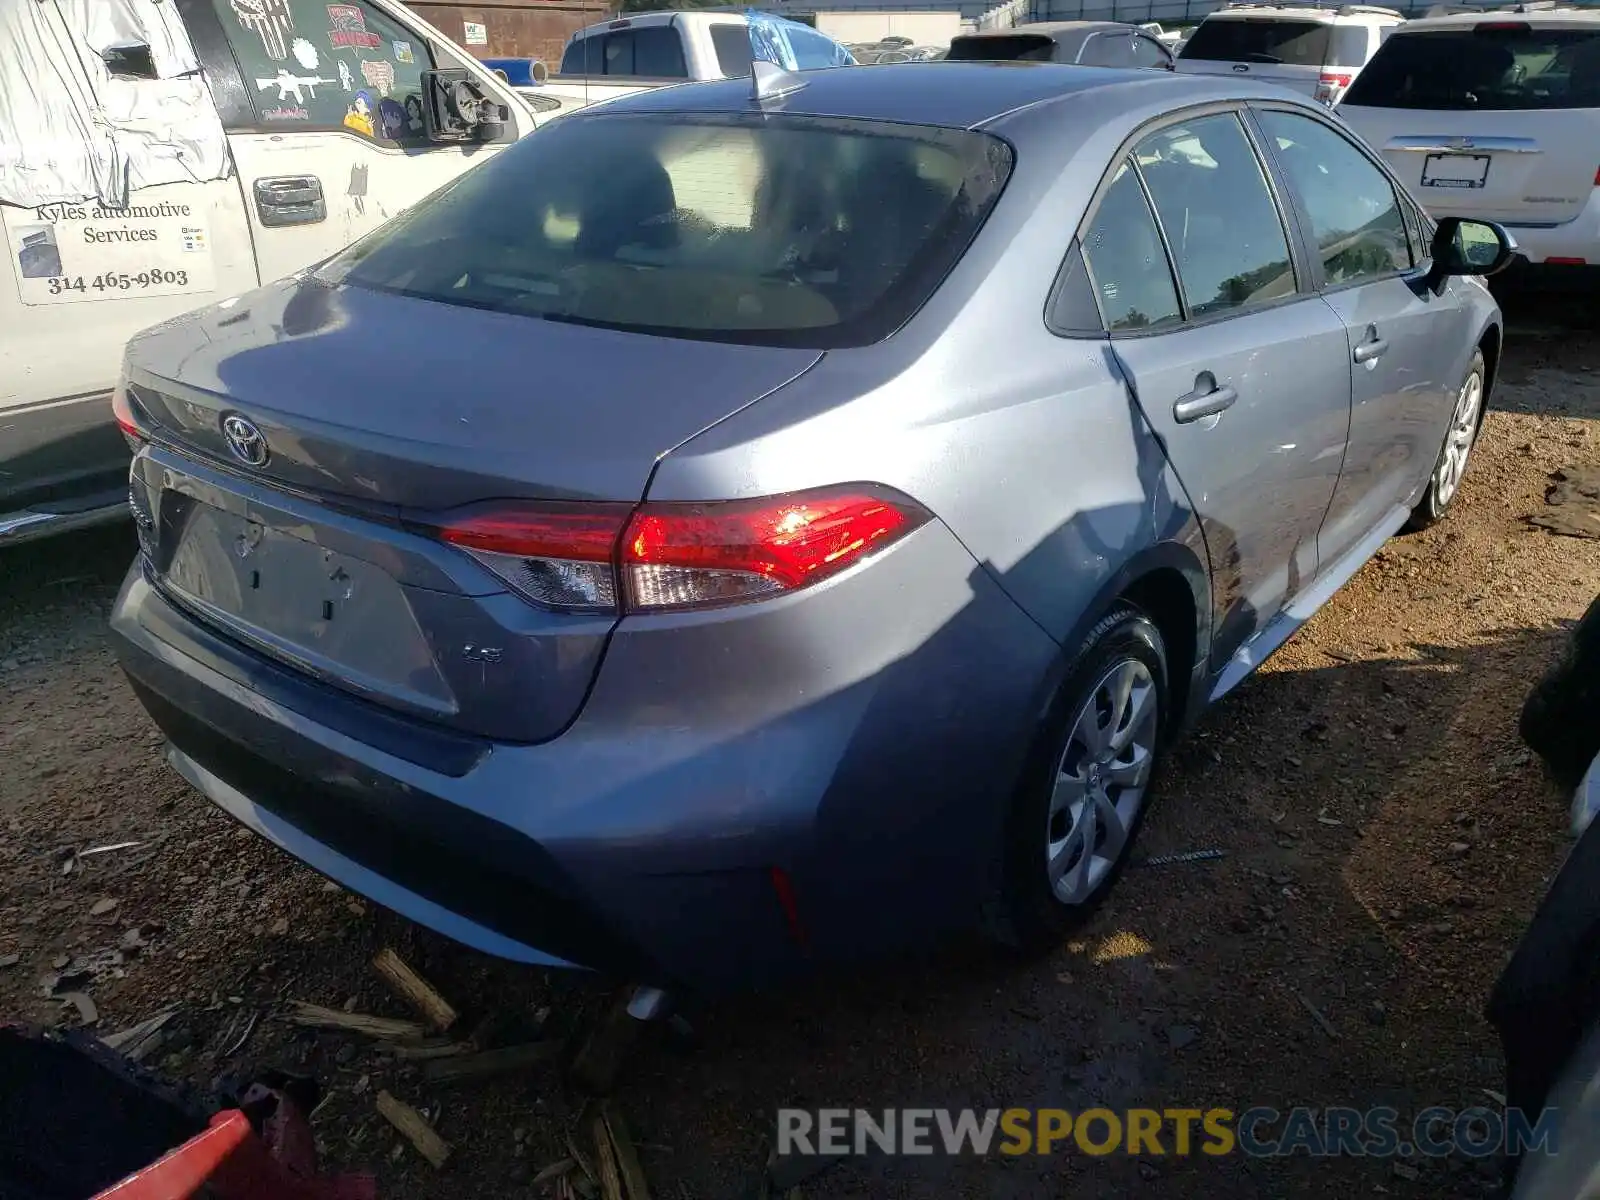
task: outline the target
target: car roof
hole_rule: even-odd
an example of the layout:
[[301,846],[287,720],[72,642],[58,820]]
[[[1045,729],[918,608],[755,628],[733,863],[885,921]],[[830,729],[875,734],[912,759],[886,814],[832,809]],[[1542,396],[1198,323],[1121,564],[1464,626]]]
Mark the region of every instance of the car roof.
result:
[[1138,27],[1123,22],[1107,21],[1056,21],[1031,23],[1000,29],[985,30],[959,35],[956,40],[970,40],[1011,37],[1021,35],[1037,35],[1054,39],[1070,35],[1086,35],[1092,32],[1133,29]]
[[1491,9],[1467,12],[1451,12],[1426,16],[1405,22],[1404,31],[1445,30],[1471,28],[1483,23],[1503,23],[1514,22],[1545,26],[1587,26],[1600,23],[1600,10],[1571,8],[1530,8],[1523,11],[1512,9]]
[[[975,128],[1025,108],[1116,88],[1125,89],[1129,103],[1149,104],[1162,88],[1171,109],[1220,100],[1288,98],[1284,89],[1227,76],[1161,72],[1135,68],[1084,67],[1050,63],[1007,61],[937,61],[896,64],[880,68],[840,67],[804,71],[805,87],[768,104],[765,111],[954,128]],[[625,112],[750,112],[751,83],[748,78],[683,84],[628,94],[573,114],[578,120]]]
[[1397,23],[1405,20],[1399,11],[1374,5],[1352,4],[1337,6],[1255,4],[1246,2],[1226,6],[1207,15],[1202,22],[1221,20],[1270,20],[1287,19],[1335,24],[1340,22],[1358,24],[1373,20],[1388,20]]

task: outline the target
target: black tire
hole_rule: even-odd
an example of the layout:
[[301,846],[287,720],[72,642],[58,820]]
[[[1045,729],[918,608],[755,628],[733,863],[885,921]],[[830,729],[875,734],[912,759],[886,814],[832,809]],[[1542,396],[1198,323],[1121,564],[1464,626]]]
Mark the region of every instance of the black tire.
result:
[[1524,742],[1544,760],[1552,776],[1565,787],[1576,787],[1600,750],[1600,596],[1591,603],[1574,631],[1561,661],[1544,675],[1525,700],[1518,726]]
[[[1453,486],[1446,489],[1442,472],[1456,427],[1454,407],[1451,420],[1431,471],[1424,495],[1412,512],[1404,528],[1406,532],[1416,532],[1432,527],[1444,519],[1450,506],[1459,494],[1460,476]],[[1486,364],[1481,350],[1475,350],[1456,392],[1457,399],[1475,373],[1479,382],[1481,398],[1470,441],[1465,451],[1468,462],[1481,428],[1489,397]],[[1461,475],[1465,472],[1466,464],[1462,464]]]
[[1125,867],[1150,802],[1155,775],[1159,773],[1159,755],[1146,782],[1142,805],[1130,823],[1121,853],[1086,902],[1068,905],[1054,895],[1046,869],[1051,794],[1077,718],[1091,700],[1091,693],[1117,663],[1131,659],[1143,664],[1153,678],[1157,711],[1154,747],[1164,746],[1169,729],[1170,697],[1164,641],[1158,628],[1138,608],[1120,603],[1090,630],[1046,716],[1018,786],[1007,821],[998,911],[989,922],[991,935],[1003,945],[1027,953],[1042,953],[1058,947],[1064,936],[1090,916],[1109,893]]

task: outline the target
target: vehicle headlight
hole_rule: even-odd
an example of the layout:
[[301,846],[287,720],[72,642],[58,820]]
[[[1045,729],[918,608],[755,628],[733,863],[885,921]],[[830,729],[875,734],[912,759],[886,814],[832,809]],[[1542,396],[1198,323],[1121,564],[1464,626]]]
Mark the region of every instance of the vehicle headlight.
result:
[[1571,811],[1572,830],[1575,836],[1581,836],[1588,827],[1600,813],[1600,757],[1596,757],[1579,786],[1574,798]]

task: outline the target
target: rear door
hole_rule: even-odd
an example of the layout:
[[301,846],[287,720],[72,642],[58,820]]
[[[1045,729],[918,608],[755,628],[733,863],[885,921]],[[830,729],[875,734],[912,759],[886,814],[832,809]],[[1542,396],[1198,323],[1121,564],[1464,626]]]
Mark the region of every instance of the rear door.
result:
[[1403,204],[1388,175],[1339,129],[1302,112],[1261,106],[1256,113],[1268,147],[1299,209],[1301,224],[1316,251],[1311,270],[1326,302],[1338,313],[1346,329],[1352,404],[1348,442],[1339,481],[1318,539],[1320,561],[1328,563],[1354,546],[1419,488],[1433,466],[1451,407],[1452,348],[1468,346],[1465,315],[1448,292],[1439,296],[1426,284],[1422,247],[1413,247]]
[[[427,141],[421,113],[421,73],[437,64],[427,33],[368,0],[330,4],[315,0],[181,0],[181,8],[217,99],[239,175],[262,279],[288,275],[341,249],[500,148],[496,145],[450,146]],[[516,104],[504,139],[509,143],[531,123],[531,115]]]
[[1389,38],[1346,95],[1340,114],[1386,159],[1405,185],[1435,215],[1463,215],[1529,225],[1555,225],[1575,219],[1589,201],[1600,165],[1600,22],[1541,18],[1536,26],[1523,19],[1482,21],[1453,28],[1401,29]]
[[1300,286],[1282,214],[1239,115],[1225,111],[1172,123],[1145,137],[1117,169],[1082,237],[1085,257],[1120,366],[1197,510],[1210,556],[1217,622],[1213,665],[1220,667],[1317,575],[1316,535],[1335,487],[1351,406],[1344,325],[1328,306]]
[[1298,17],[1248,17],[1210,16],[1201,23],[1180,53],[1177,69],[1182,72],[1200,74],[1230,74],[1286,86],[1309,95],[1315,95],[1331,48],[1333,27],[1328,21]]

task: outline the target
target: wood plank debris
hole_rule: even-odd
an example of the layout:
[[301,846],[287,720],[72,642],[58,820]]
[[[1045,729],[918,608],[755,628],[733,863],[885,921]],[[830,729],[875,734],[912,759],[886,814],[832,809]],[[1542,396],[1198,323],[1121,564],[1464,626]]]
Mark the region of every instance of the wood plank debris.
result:
[[386,1090],[379,1090],[376,1099],[376,1110],[397,1130],[401,1133],[419,1154],[435,1168],[443,1168],[451,1153],[451,1147],[433,1128],[416,1109],[395,1097]]
[[344,1030],[386,1040],[418,1040],[427,1032],[421,1023],[360,1013],[349,1013],[293,999],[289,1019],[292,1023],[306,1027]]
[[443,996],[393,950],[386,947],[374,957],[372,964],[374,970],[393,990],[419,1012],[431,1027],[442,1033],[458,1020],[458,1013]]
[[484,1078],[526,1070],[551,1061],[559,1056],[564,1044],[556,1039],[510,1046],[469,1054],[436,1058],[422,1066],[423,1078],[436,1083],[447,1083]]

